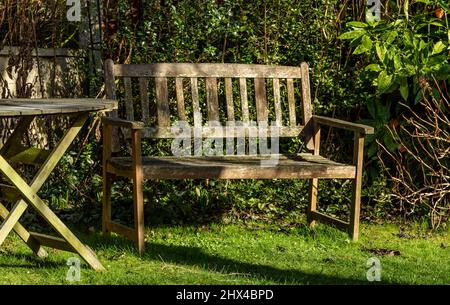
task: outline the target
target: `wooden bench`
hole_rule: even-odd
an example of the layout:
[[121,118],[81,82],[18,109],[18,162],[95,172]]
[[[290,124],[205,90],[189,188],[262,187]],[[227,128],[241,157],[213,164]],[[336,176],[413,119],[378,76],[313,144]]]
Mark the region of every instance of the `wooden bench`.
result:
[[[110,59],[105,62],[105,79],[107,98],[118,99],[117,83],[125,94],[119,101],[120,113],[103,119],[104,129],[103,162],[103,233],[116,232],[123,235],[135,242],[140,252],[144,252],[144,224],[142,184],[144,179],[310,179],[309,203],[307,214],[308,223],[312,225],[317,221],[331,224],[349,233],[353,240],[358,239],[364,139],[365,135],[373,132],[373,128],[336,119],[312,115],[308,64],[303,62],[299,67],[234,64],[197,64],[175,63],[141,64],[114,64]],[[188,150],[193,156],[178,155],[174,156],[141,156],[141,137],[161,139],[180,139],[180,129],[172,126],[175,121],[187,122],[195,128],[186,129],[193,134],[194,141],[206,138],[220,139],[216,153],[220,150],[220,141],[237,145],[234,149],[228,146],[224,155],[203,155],[201,150]],[[349,221],[343,221],[317,211],[318,181],[322,178],[353,179],[353,188]],[[343,164],[331,161],[319,154],[321,125],[350,130],[354,132],[353,164]],[[134,216],[134,228],[129,228],[111,220],[111,186],[115,176],[129,177],[133,182]],[[254,140],[263,127],[267,133],[267,141],[277,138],[301,136],[304,140],[306,152],[293,155],[264,153],[255,150],[254,143],[262,143],[264,137]],[[118,141],[118,130],[131,142],[131,157],[112,156]],[[272,159],[276,160],[269,166],[263,162]],[[217,123],[205,126],[205,121]],[[242,134],[248,140],[242,141]]]

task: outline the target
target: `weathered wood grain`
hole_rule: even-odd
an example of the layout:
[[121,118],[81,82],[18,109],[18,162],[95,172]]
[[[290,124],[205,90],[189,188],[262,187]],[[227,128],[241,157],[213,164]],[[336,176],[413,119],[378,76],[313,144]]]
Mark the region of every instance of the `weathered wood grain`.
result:
[[256,78],[255,80],[254,78],[255,90],[255,99],[256,103],[257,121],[259,122],[267,122],[268,120],[268,108],[266,92],[265,79],[263,78]]
[[279,79],[275,78],[273,80],[273,88],[274,102],[275,116],[276,126],[281,126],[282,124],[282,114],[281,101],[280,88],[280,84]]
[[217,79],[213,77],[208,77],[210,78],[206,78],[205,82],[206,86],[206,97],[208,112],[208,119],[210,122],[215,121],[213,122],[218,122],[220,121],[219,116],[219,107],[218,96]]
[[294,84],[293,79],[288,79],[286,80],[287,86],[288,99],[289,115],[289,120],[290,126],[296,126],[296,110],[295,103],[294,88]]
[[141,140],[141,135],[140,130],[132,130],[132,157],[132,168],[133,190],[134,216],[134,239],[136,243],[139,253],[143,255],[145,242],[144,237],[144,210],[143,187],[143,168],[142,163]]
[[168,95],[167,78],[163,77],[155,77],[156,95],[157,115],[157,119],[158,125],[163,127],[170,126],[170,121],[169,102]]
[[178,116],[179,120],[183,121],[187,121],[186,115],[185,104],[184,96],[183,83],[183,78],[177,77],[176,80],[176,90],[177,108]]
[[[235,138],[244,136],[247,137],[259,137],[258,127],[226,127],[222,126],[214,127],[206,127],[206,126],[199,129],[202,138],[209,137]],[[172,130],[172,127],[145,127],[142,131],[142,138],[173,138],[180,135],[180,131],[176,133],[177,129]],[[266,130],[267,137],[270,137],[274,134],[280,137],[295,137],[300,136],[304,126],[289,127],[283,126],[278,127],[274,126]],[[130,133],[125,131],[125,136],[129,139]],[[191,131],[191,136],[194,138],[193,127]],[[133,122],[125,121],[132,125]]]
[[[308,154],[302,154],[298,155],[286,156],[281,155],[277,156],[270,156],[277,159],[276,166],[270,167],[262,167],[261,165],[263,160],[268,161],[271,157],[264,156],[249,156],[197,157],[144,157],[142,161],[143,172],[146,178],[151,179],[262,179],[271,179],[275,178],[284,179],[311,178],[353,178],[355,174],[355,167],[351,165],[347,165],[334,162],[320,156],[316,156]],[[132,171],[132,162],[131,158],[121,157],[116,157],[109,160],[109,169],[112,173],[119,174],[124,171]],[[114,170],[119,168],[119,172]]]
[[227,119],[230,123],[231,122],[235,121],[234,106],[233,96],[233,92],[232,79],[230,78],[225,78],[225,92],[226,96],[227,114]]
[[50,115],[53,114],[67,114],[83,112],[106,111],[117,109],[118,105],[117,101],[96,99],[74,98],[72,99],[0,99],[0,117],[25,116]]
[[198,82],[197,78],[191,78],[191,92],[193,109],[194,123],[194,127],[198,127],[202,126],[202,116],[200,108],[199,96],[198,89]]
[[333,127],[345,129],[354,131],[363,134],[373,134],[374,132],[374,128],[370,126],[350,122],[338,119],[314,115],[312,117],[314,121],[315,122],[320,125],[325,125]]
[[125,97],[125,106],[126,116],[127,120],[134,120],[134,106],[133,99],[132,86],[132,82],[130,77],[125,77],[123,80],[124,85]]
[[360,133],[355,133],[354,138],[354,148],[353,163],[356,168],[355,178],[352,185],[352,197],[350,213],[350,220],[349,233],[354,241],[357,241],[359,236],[359,225],[360,215],[361,195],[362,177],[363,163],[364,141],[364,135]]
[[158,63],[156,64],[117,64],[113,66],[114,75],[118,77],[124,76],[135,77],[169,77],[206,78],[211,77],[222,78],[226,77],[233,78],[241,77],[248,78],[301,78],[301,71],[300,67],[262,65],[238,64],[217,64],[203,63],[199,64],[181,63]]
[[35,232],[30,232],[31,236],[37,240],[41,245],[65,251],[72,252],[76,252],[76,250],[68,243],[63,239],[58,237],[48,235]]
[[241,77],[240,79],[239,77],[240,100],[241,102],[242,116],[241,120],[245,123],[246,122],[248,123],[250,119],[249,118],[249,109],[248,102],[247,87],[246,78]]
[[140,98],[141,103],[142,121],[146,124],[150,123],[149,122],[149,107],[148,86],[149,80],[146,78],[142,77],[140,78],[139,78]]

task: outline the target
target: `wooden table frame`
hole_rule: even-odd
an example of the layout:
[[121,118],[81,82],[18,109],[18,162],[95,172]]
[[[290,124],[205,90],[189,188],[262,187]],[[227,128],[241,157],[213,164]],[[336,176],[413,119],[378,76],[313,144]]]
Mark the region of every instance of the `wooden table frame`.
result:
[[[98,271],[105,269],[96,257],[93,251],[83,244],[40,198],[37,193],[48,178],[59,161],[74,140],[89,117],[89,111],[75,113],[76,117],[59,142],[51,151],[27,148],[21,144],[22,137],[34,119],[39,114],[23,116],[20,122],[0,151],[0,172],[8,179],[12,186],[1,185],[2,188],[7,188],[7,193],[14,203],[10,212],[0,201],[0,218],[4,220],[0,227],[0,247],[13,229],[17,234],[38,257],[47,257],[47,252],[42,248],[45,246],[77,253],[84,259],[89,266]],[[18,221],[25,211],[30,206],[34,208],[54,229],[62,237],[56,237],[27,231]],[[8,161],[15,158],[27,159],[41,166],[29,184],[18,174]],[[29,154],[19,154],[30,149]]]

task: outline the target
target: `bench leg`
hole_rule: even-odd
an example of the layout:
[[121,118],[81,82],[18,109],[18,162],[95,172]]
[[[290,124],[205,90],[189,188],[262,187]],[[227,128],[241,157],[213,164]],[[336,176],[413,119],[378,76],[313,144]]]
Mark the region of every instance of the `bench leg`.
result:
[[144,229],[144,207],[142,186],[143,180],[142,182],[142,175],[140,178],[136,176],[133,180],[133,191],[134,213],[135,237],[136,246],[140,254],[143,254],[145,246]]
[[141,145],[141,141],[140,130],[132,130],[132,148],[133,170],[133,191],[134,213],[135,237],[135,242],[137,247],[140,254],[143,254],[144,250],[145,243],[144,232],[144,212],[143,189],[143,177],[142,166]]
[[359,230],[360,210],[361,188],[361,179],[359,178],[360,179],[355,179],[353,182],[353,190],[350,214],[350,218],[349,233],[353,241],[357,241],[359,236]]
[[111,194],[113,178],[111,174],[106,172],[105,172],[103,176],[103,205],[102,226],[102,230],[104,235],[106,236],[110,236],[111,232],[110,226],[111,220],[111,211],[112,207],[111,200]]
[[311,227],[315,226],[315,220],[313,220],[312,216],[312,212],[316,211],[317,207],[318,186],[318,178],[314,178],[310,180],[309,193],[309,204],[307,212],[307,221],[309,226]]
[[[313,218],[313,212],[316,212],[317,208],[318,188],[318,178],[310,178],[309,193],[309,204],[307,212],[307,221],[309,226],[311,227],[315,226],[316,222]],[[313,134],[312,141],[314,145],[313,154],[318,156],[320,153],[320,141],[321,131],[320,126],[313,122]]]
[[364,136],[360,134],[355,134],[354,145],[354,151],[353,162],[356,167],[356,175],[353,181],[352,199],[351,206],[350,215],[349,234],[353,241],[357,241],[359,236],[360,209],[361,198],[362,176],[363,155],[364,143]]
[[104,235],[110,236],[111,230],[111,198],[112,180],[112,176],[107,170],[107,160],[111,157],[112,151],[111,152],[112,138],[112,127],[109,125],[103,125],[103,162],[102,167],[103,189],[102,206],[103,204],[102,221],[102,230]]

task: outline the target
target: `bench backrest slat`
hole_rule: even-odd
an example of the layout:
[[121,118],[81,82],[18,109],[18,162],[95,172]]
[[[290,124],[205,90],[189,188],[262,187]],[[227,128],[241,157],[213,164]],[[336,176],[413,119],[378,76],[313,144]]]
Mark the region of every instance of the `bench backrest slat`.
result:
[[145,124],[149,124],[150,113],[149,109],[148,92],[148,88],[149,82],[147,78],[145,78],[141,77],[140,79],[139,77],[139,94],[141,103],[140,103],[142,114],[142,119],[141,119]]
[[267,122],[268,120],[268,109],[266,93],[265,80],[264,78],[256,78],[254,79],[255,91],[256,111],[257,115],[257,121],[260,122]]
[[198,83],[197,78],[190,78],[191,84],[191,90],[193,110],[193,115],[194,127],[198,127],[202,126],[202,117],[200,109],[199,97],[198,90]]
[[185,104],[183,86],[183,78],[178,77],[175,79],[176,85],[176,92],[177,106],[177,110],[178,116],[181,121],[185,121],[187,120],[186,115]]
[[157,63],[155,64],[119,64],[113,66],[113,74],[117,77],[168,77],[205,78],[209,77],[224,78],[228,77],[231,78],[243,77],[248,78],[299,78],[301,71],[301,67],[281,66],[255,65],[243,64],[210,64],[206,63],[202,64],[182,63]]
[[286,82],[287,82],[287,94],[288,98],[289,116],[289,120],[290,126],[296,126],[296,112],[295,107],[294,88],[293,78],[288,78]]
[[217,79],[214,77],[210,77],[205,79],[206,85],[206,99],[207,103],[208,121],[219,122],[219,105],[218,96]]
[[[303,128],[312,116],[312,110],[309,83],[308,64],[302,63],[300,67],[236,64],[198,64],[176,63],[138,64],[113,64],[112,60],[107,60],[105,77],[107,97],[122,100],[121,112],[129,120],[139,120],[144,122],[147,127],[143,132],[143,137],[169,138],[177,135],[171,133],[170,128],[176,120],[185,121],[196,127],[205,126],[206,121],[215,121],[225,126],[226,121],[231,122],[239,121],[248,126],[251,121],[264,122],[279,127],[279,136],[284,137],[294,137],[303,132],[309,141],[309,131]],[[116,79],[118,79],[124,91],[116,91]],[[211,131],[203,128],[204,135]],[[308,149],[313,144],[309,142]]]
[[241,102],[242,112],[242,120],[245,124],[249,122],[249,109],[248,104],[247,85],[246,78],[242,77],[240,78],[239,79],[239,85]]
[[232,78],[225,78],[224,83],[225,81],[225,90],[227,113],[227,120],[230,121],[235,121],[234,103],[233,98]]
[[280,84],[279,79],[275,78],[273,80],[273,86],[274,102],[275,116],[275,120],[276,126],[282,126],[282,118],[281,101],[280,88]]
[[170,126],[169,100],[168,94],[167,77],[155,77],[156,95],[157,117],[157,125],[162,127],[166,127]]
[[124,85],[125,95],[125,106],[126,116],[127,120],[134,120],[134,107],[133,102],[132,87],[131,78],[129,77],[124,77],[123,81]]

